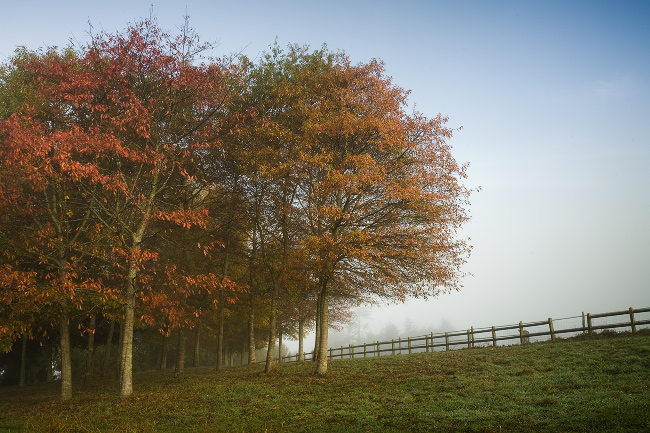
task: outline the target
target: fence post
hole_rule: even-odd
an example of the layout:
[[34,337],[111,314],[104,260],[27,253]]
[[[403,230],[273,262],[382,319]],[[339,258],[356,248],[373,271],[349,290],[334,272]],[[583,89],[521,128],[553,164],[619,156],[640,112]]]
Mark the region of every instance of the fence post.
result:
[[364,358],[367,357],[367,347],[365,342],[363,346],[364,352],[363,350]]
[[587,316],[588,334],[592,334],[593,330],[592,328],[592,324],[591,313],[588,313]]
[[634,333],[636,332],[636,328],[634,315],[634,311],[632,307],[630,307],[629,310],[632,333]]
[[377,351],[377,355],[378,357],[381,356],[380,353],[380,343],[381,342],[377,341],[376,346]]
[[550,335],[551,333],[551,338],[552,342],[556,342],[556,339],[554,331],[553,323],[552,318],[549,317],[548,321],[549,325]]
[[408,337],[408,348],[409,354],[412,354],[412,350],[411,337]]
[[468,348],[471,348],[472,346],[471,335],[471,329],[468,329],[467,332],[468,344]]
[[582,324],[583,334],[586,333],[585,318],[585,314],[583,310],[582,315]]
[[427,334],[425,337],[425,350],[427,354],[429,351],[429,337]]
[[350,348],[349,350],[351,351],[351,358],[354,359],[355,351],[354,352],[354,347],[351,343],[350,345],[349,344]]
[[392,355],[395,355],[395,341],[393,338],[391,341],[391,345]]
[[400,356],[402,354],[402,350],[401,343],[402,341],[400,336],[398,339],[398,348]]
[[449,350],[449,333],[447,332],[445,332],[446,349],[448,352]]
[[519,324],[520,342],[520,344],[524,344],[523,324],[520,320]]
[[495,326],[492,326],[492,331],[493,347],[496,347],[497,345],[496,333]]
[[333,355],[332,348],[329,348],[329,359],[333,359]]

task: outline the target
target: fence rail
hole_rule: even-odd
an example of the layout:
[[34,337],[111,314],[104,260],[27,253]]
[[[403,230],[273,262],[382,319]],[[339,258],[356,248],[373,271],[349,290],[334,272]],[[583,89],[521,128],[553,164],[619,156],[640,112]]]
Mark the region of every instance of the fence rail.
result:
[[[519,322],[519,324],[477,329],[472,328],[462,331],[435,333],[414,337],[400,338],[387,341],[379,341],[328,349],[328,359],[392,355],[405,353],[428,352],[439,350],[448,351],[457,346],[469,348],[491,345],[495,347],[499,344],[510,340],[518,340],[519,344],[526,344],[532,341],[541,341],[550,340],[555,342],[558,335],[575,334],[592,334],[597,331],[608,330],[618,328],[629,328],[634,334],[640,328],[650,325],[650,308],[630,309],[614,312],[590,314],[554,320],[550,318],[547,320],[527,323]],[[298,354],[283,357],[282,362],[298,362]],[[305,361],[312,360],[314,355],[313,351],[305,354]],[[580,319],[578,326],[575,322]],[[621,315],[626,318],[620,320]],[[615,318],[612,323],[611,318]]]

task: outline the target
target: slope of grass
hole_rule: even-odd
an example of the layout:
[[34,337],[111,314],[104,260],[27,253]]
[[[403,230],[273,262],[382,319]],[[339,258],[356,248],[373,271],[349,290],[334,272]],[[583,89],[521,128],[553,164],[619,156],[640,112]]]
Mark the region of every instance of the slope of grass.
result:
[[94,382],[90,385],[76,384],[74,400],[68,403],[57,402],[58,388],[56,384],[0,389],[0,431],[56,432],[178,432],[187,431],[210,432],[338,432],[392,431],[541,432],[641,432],[650,431],[650,334],[516,346],[332,361],[327,377],[314,376],[312,364],[283,364],[274,374],[264,375],[262,365],[229,368],[218,374],[211,368],[188,369],[184,377],[175,379],[170,371],[147,372],[135,375],[135,396],[124,400],[117,396],[117,385],[113,382]]

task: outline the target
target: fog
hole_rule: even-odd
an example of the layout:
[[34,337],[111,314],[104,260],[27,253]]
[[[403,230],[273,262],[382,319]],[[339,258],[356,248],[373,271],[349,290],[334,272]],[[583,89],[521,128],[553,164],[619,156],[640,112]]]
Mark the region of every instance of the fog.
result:
[[[163,2],[153,6],[162,28],[178,28],[185,13],[204,40],[219,41],[216,56],[240,51],[253,59],[277,39],[280,44],[301,43],[345,50],[354,62],[382,58],[395,84],[412,91],[409,101],[429,118],[441,113],[450,117],[448,125],[458,129],[450,141],[457,161],[471,163],[466,187],[482,189],[471,196],[470,221],[458,235],[470,239],[474,249],[464,269],[463,289],[427,300],[410,300],[402,304],[373,306],[363,311],[361,324],[344,331],[344,336],[369,337],[393,326],[401,333],[461,329],[578,316],[583,312],[603,312],[650,306],[650,121],[650,2],[609,2],[439,2],[337,1],[309,5],[303,2],[205,2],[188,0],[181,5]],[[96,28],[122,29],[126,22],[149,16],[150,1],[118,1],[108,3],[78,2],[12,2],[2,7],[6,19],[0,32],[0,60],[9,57],[16,46],[66,45],[70,38],[85,39],[89,19]],[[339,344],[340,335],[332,334],[331,341]],[[294,352],[298,343],[286,342]]]

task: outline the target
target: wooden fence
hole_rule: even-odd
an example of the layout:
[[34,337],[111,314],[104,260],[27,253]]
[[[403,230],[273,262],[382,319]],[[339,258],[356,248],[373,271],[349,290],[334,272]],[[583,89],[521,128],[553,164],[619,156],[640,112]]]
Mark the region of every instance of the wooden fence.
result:
[[[550,340],[555,342],[559,335],[572,334],[591,334],[598,331],[620,328],[629,328],[634,334],[638,328],[650,324],[650,308],[632,309],[627,310],[614,312],[594,314],[589,313],[585,315],[555,320],[551,318],[544,321],[526,323],[520,322],[516,325],[511,325],[478,329],[471,328],[464,331],[438,333],[420,336],[344,346],[337,348],[328,348],[329,359],[392,355],[405,353],[428,352],[436,350],[451,350],[456,347],[469,348],[484,346],[496,346],[500,343],[513,340],[522,345],[534,341]],[[299,354],[284,356],[281,362],[296,362]],[[313,352],[305,353],[305,360],[313,360]],[[568,327],[557,326],[558,323],[571,323]],[[580,326],[575,326],[576,319],[582,319]],[[609,318],[615,318],[612,324]]]

